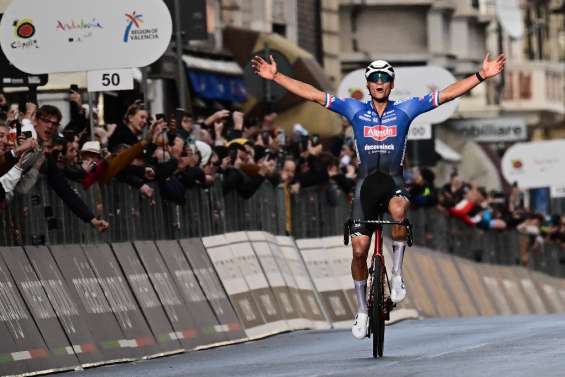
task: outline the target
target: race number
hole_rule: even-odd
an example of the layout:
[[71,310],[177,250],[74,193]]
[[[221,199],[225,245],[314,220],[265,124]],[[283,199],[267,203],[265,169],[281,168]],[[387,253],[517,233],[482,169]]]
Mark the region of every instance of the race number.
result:
[[411,140],[428,140],[432,138],[432,132],[431,125],[429,124],[412,124],[409,129],[408,135],[408,139]]
[[91,92],[113,91],[128,90],[132,90],[134,87],[133,69],[121,69],[119,70],[89,71],[87,75],[88,83],[88,91]]

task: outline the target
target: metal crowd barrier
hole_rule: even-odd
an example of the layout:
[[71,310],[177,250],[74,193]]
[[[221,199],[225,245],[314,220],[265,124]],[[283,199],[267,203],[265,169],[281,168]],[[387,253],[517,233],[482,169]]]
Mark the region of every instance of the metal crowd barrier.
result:
[[[350,202],[346,195],[333,184],[302,189],[296,194],[292,195],[289,203],[282,186],[276,187],[266,181],[251,199],[242,199],[235,191],[224,195],[220,178],[210,189],[192,189],[187,191],[185,205],[179,205],[162,199],[156,186],[154,199],[143,198],[133,187],[117,182],[101,187],[96,186],[86,191],[78,184],[73,185],[75,190],[96,213],[111,223],[109,231],[100,235],[88,224],[83,223],[69,210],[44,181],[40,180],[28,195],[18,196],[0,210],[0,246],[74,244],[88,244],[104,242],[121,242],[139,240],[160,240],[207,236],[237,231],[260,230],[279,235],[287,235],[286,226],[289,219],[292,225],[290,234],[297,239],[306,238],[318,238],[342,234],[344,221],[350,216]],[[565,276],[565,253],[558,245],[551,243],[537,245],[525,236],[513,231],[483,231],[469,226],[435,208],[411,210],[410,217],[414,227],[414,238],[417,245],[459,256],[480,262],[508,265],[520,265],[556,276]]]

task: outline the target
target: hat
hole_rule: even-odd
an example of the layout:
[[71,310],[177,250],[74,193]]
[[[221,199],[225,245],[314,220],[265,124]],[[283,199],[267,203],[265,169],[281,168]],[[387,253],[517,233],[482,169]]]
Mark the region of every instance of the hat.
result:
[[254,158],[256,162],[266,156],[267,152],[267,150],[265,147],[258,145],[257,144],[254,148],[255,152]]
[[308,132],[301,124],[297,123],[293,125],[293,132],[295,133],[302,134],[300,135],[306,136],[309,134]]
[[96,141],[87,141],[89,142],[85,142],[80,151],[81,154],[87,152],[96,154],[100,155],[101,153],[101,147],[100,142]]
[[224,146],[214,146],[214,151],[218,156],[220,160],[221,160],[228,156],[228,148]]
[[238,144],[242,146],[246,144],[254,145],[253,144],[250,140],[249,140],[245,138],[238,138],[232,140],[226,145],[228,148],[232,146],[234,144]]
[[196,140],[195,143],[196,147],[199,152],[201,156],[201,160],[200,165],[201,168],[205,166],[208,162],[210,159],[212,155],[212,148],[207,143],[200,141]]

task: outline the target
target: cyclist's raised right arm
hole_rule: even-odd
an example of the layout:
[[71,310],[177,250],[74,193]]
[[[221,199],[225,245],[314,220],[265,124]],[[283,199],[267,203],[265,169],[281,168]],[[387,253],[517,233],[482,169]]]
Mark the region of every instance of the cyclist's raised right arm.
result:
[[254,69],[256,74],[265,79],[274,81],[275,82],[292,93],[307,100],[315,102],[323,106],[326,106],[326,93],[323,92],[309,84],[294,79],[278,72],[277,65],[272,56],[269,57],[270,63],[269,63],[259,56],[255,56],[252,60],[252,66]]

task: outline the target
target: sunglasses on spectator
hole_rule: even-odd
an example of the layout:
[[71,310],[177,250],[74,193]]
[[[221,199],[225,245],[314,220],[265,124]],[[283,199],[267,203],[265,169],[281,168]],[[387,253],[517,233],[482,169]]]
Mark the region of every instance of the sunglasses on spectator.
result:
[[38,119],[45,123],[47,123],[53,126],[54,127],[59,127],[60,123],[58,121],[54,121],[43,117],[38,117]]
[[387,83],[392,81],[392,77],[387,74],[383,72],[373,72],[367,79],[367,81],[372,82],[382,82]]

